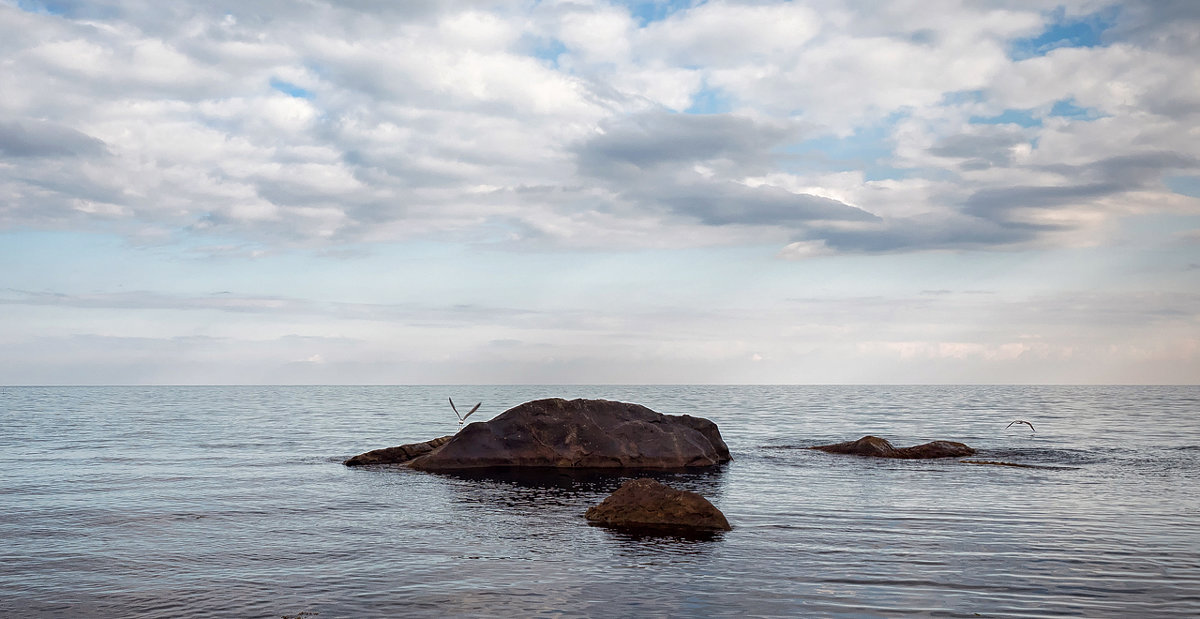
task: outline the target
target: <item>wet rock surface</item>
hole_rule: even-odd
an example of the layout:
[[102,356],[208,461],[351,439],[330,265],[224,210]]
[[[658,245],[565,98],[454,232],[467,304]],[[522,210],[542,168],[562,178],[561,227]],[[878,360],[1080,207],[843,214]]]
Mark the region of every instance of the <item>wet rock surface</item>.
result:
[[675,531],[704,533],[732,530],[724,514],[702,496],[693,492],[675,489],[648,478],[627,481],[601,503],[588,509],[585,515],[586,519],[593,524],[621,529],[671,532]]
[[428,453],[450,441],[453,435],[449,435],[422,442],[374,450],[354,456],[343,463],[347,466],[359,466],[383,464],[405,464],[417,457]]
[[976,454],[976,450],[962,443],[950,441],[935,441],[911,447],[896,448],[885,439],[873,436],[865,436],[858,440],[829,445],[817,446],[809,448],[829,453],[900,459],[925,459],[968,456]]
[[412,460],[408,465],[419,470],[444,471],[498,467],[538,467],[616,469],[623,468],[668,469],[714,466],[731,460],[729,451],[716,425],[707,419],[685,415],[663,415],[641,405],[605,400],[586,400],[542,399],[521,404],[488,421],[469,424],[442,446]]

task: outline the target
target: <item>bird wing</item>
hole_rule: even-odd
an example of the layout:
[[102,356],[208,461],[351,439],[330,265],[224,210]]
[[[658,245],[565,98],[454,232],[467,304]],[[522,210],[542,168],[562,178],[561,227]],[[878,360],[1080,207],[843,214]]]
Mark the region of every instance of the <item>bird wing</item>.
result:
[[464,421],[473,414],[477,410],[478,410],[482,403],[483,402],[480,402],[475,405],[467,414],[462,417],[463,422]]
[[1033,425],[1033,424],[1027,421],[1023,422],[1030,427],[1032,431],[1036,432],[1036,430]]
[[453,410],[457,417],[461,420],[465,419],[457,410],[452,400],[452,398],[448,398],[448,400]]
[[1011,422],[1006,426],[1006,429],[1019,422],[1015,420]]

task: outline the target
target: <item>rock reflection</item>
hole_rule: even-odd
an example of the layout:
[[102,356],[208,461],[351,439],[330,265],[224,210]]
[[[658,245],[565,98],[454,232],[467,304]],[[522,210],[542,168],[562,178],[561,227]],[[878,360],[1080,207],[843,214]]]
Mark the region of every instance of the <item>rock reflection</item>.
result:
[[674,488],[698,493],[716,503],[723,492],[725,466],[717,466],[699,470],[691,469],[681,471],[544,468],[518,468],[514,467],[440,472],[433,474],[451,482],[452,497],[459,506],[483,509],[490,512],[501,510],[520,516],[532,515],[541,518],[561,517],[580,518],[587,508],[598,503],[628,480],[649,477]]
[[725,465],[698,469],[666,470],[509,467],[485,468],[432,473],[439,476],[463,481],[505,484],[521,488],[545,490],[561,490],[569,492],[611,492],[627,480],[647,477],[680,489],[693,491],[709,497],[720,493]]
[[715,550],[722,547],[726,532],[699,533],[686,533],[644,530],[609,529],[593,527],[604,532],[597,551],[610,553],[610,564],[619,568],[636,570],[647,569],[661,569],[670,566],[694,569],[698,566],[709,565],[713,558]]
[[648,527],[636,527],[609,528],[593,524],[593,526],[607,531],[611,540],[620,543],[635,544],[644,549],[658,548],[681,552],[685,554],[701,554],[707,547],[709,542],[720,542],[727,533],[723,531],[686,531],[675,529]]

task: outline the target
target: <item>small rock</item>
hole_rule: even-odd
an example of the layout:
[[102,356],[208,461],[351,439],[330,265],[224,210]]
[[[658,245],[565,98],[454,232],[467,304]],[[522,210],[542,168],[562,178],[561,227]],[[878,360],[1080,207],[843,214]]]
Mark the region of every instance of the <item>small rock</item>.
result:
[[705,498],[697,493],[674,489],[647,477],[626,482],[601,503],[588,509],[585,516],[590,523],[611,527],[634,529],[658,529],[703,532],[730,531],[731,527],[723,514]]
[[848,454],[872,457],[907,459],[924,459],[969,456],[977,453],[974,449],[962,443],[950,441],[935,441],[911,447],[899,448],[894,447],[887,440],[873,436],[865,436],[859,440],[835,444],[810,447],[813,449],[836,454]]

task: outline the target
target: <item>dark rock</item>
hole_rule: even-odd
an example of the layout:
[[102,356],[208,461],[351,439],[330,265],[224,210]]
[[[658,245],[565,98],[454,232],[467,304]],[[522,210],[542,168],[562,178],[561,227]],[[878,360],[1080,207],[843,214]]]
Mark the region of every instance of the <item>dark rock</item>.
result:
[[617,528],[677,530],[701,532],[729,531],[731,528],[724,514],[698,493],[674,489],[647,477],[626,482],[601,503],[588,509],[584,517],[593,524]]
[[469,424],[443,446],[412,461],[409,466],[420,470],[445,471],[491,467],[635,468],[662,469],[710,466],[730,461],[729,451],[715,424],[709,420],[686,415],[674,416],[661,414],[640,405],[602,400],[583,400],[544,399],[520,404],[489,421]]
[[935,441],[911,447],[897,448],[891,445],[887,440],[873,436],[866,436],[858,440],[836,444],[810,447],[814,449],[837,454],[848,454],[873,457],[908,459],[921,459],[968,456],[977,453],[974,449],[962,443],[947,441]]
[[450,441],[453,436],[449,435],[424,442],[374,450],[354,456],[343,463],[347,466],[358,466],[380,464],[401,464],[406,463],[417,457],[428,453]]

